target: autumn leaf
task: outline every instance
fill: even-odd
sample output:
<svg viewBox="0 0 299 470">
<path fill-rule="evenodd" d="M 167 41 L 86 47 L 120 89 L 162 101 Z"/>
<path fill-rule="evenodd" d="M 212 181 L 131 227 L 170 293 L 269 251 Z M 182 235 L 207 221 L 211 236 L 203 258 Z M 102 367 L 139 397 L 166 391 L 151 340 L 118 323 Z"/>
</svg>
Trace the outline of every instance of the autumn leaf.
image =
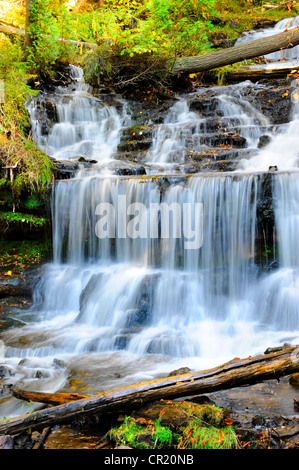
<svg viewBox="0 0 299 470">
<path fill-rule="evenodd" d="M 233 419 L 229 418 L 227 418 L 223 421 L 224 423 L 224 424 L 229 426 L 233 424 Z"/>
</svg>

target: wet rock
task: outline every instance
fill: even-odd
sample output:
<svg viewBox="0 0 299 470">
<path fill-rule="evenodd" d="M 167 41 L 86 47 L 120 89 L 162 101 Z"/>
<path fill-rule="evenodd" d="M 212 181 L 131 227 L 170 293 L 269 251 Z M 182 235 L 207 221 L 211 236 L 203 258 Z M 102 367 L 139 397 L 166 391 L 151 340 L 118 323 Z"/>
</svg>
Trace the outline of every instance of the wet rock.
<svg viewBox="0 0 299 470">
<path fill-rule="evenodd" d="M 200 140 L 202 145 L 207 145 L 211 147 L 228 146 L 240 148 L 245 148 L 247 144 L 246 138 L 236 133 L 223 133 L 219 132 L 218 134 L 202 136 Z"/>
<path fill-rule="evenodd" d="M 299 373 L 296 373 L 292 374 L 289 380 L 289 382 L 292 386 L 297 387 L 299 388 Z"/>
<path fill-rule="evenodd" d="M 41 370 L 37 370 L 35 374 L 35 378 L 40 379 L 44 378 L 48 378 L 49 377 L 49 373 L 45 371 Z"/>
<path fill-rule="evenodd" d="M 186 401 L 190 401 L 197 404 L 206 405 L 215 405 L 215 403 L 209 396 L 205 395 L 200 395 L 196 396 L 193 396 L 187 399 L 186 400 Z"/>
<path fill-rule="evenodd" d="M 258 144 L 258 148 L 262 148 L 269 144 L 271 141 L 271 137 L 268 135 L 264 135 L 260 137 L 259 140 Z"/>
<path fill-rule="evenodd" d="M 0 438 L 0 449 L 14 449 L 14 441 L 12 437 L 7 435 L 8 436 L 1 435 Z"/>
<path fill-rule="evenodd" d="M 120 168 L 115 170 L 114 173 L 115 175 L 124 176 L 125 176 L 146 175 L 146 171 L 145 167 L 141 166 L 137 166 L 139 167 L 127 168 Z"/>
<path fill-rule="evenodd" d="M 172 376 L 180 375 L 182 374 L 186 374 L 192 371 L 191 370 L 191 369 L 187 367 L 183 367 L 172 371 L 169 373 L 169 377 Z"/>
<path fill-rule="evenodd" d="M 55 368 L 63 368 L 67 367 L 67 364 L 63 361 L 59 359 L 54 358 L 56 359 L 53 360 L 53 364 Z"/>
<path fill-rule="evenodd" d="M 32 437 L 31 433 L 25 434 L 26 433 L 14 436 L 13 441 L 14 439 L 14 449 L 32 449 L 33 444 Z"/>
<path fill-rule="evenodd" d="M 11 371 L 10 368 L 4 365 L 0 365 L 0 378 L 10 377 L 9 376 L 11 375 Z"/>
<path fill-rule="evenodd" d="M 283 346 L 275 347 L 271 347 L 267 348 L 264 352 L 264 354 L 269 354 L 271 353 L 280 351 L 291 346 L 289 343 L 284 343 L 284 345 Z"/>
<path fill-rule="evenodd" d="M 285 79 L 268 80 L 264 79 L 255 84 L 249 86 L 244 89 L 244 96 L 270 120 L 271 124 L 279 125 L 284 124 L 289 122 L 291 116 L 293 104 L 290 98 L 295 85 L 289 82 Z"/>
<path fill-rule="evenodd" d="M 190 103 L 190 109 L 191 111 L 195 111 L 206 116 L 207 117 L 215 114 L 215 111 L 218 109 L 219 105 L 218 101 L 216 98 L 215 94 L 211 91 L 207 91 L 204 95 L 204 93 L 200 94 L 192 99 Z M 221 112 L 221 115 L 223 115 L 223 112 Z"/>
<path fill-rule="evenodd" d="M 55 176 L 56 180 L 69 179 L 74 177 L 79 168 L 79 166 L 78 162 L 58 161 L 55 164 L 56 173 Z"/>
</svg>

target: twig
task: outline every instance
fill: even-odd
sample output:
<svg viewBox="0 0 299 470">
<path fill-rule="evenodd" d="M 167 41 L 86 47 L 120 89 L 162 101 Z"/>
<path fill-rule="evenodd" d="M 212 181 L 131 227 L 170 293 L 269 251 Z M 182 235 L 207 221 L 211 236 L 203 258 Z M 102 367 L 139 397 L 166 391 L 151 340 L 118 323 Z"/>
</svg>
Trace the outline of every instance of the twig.
<svg viewBox="0 0 299 470">
<path fill-rule="evenodd" d="M 45 442 L 51 432 L 52 428 L 50 427 L 48 427 L 44 429 L 37 442 L 34 444 L 33 449 L 39 449 L 43 448 Z"/>
</svg>

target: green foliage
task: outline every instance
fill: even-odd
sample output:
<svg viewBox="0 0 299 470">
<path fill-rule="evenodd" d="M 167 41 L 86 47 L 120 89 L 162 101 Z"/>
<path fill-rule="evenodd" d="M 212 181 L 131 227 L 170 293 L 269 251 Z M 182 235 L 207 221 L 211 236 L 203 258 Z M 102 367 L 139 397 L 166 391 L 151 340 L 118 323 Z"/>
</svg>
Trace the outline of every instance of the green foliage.
<svg viewBox="0 0 299 470">
<path fill-rule="evenodd" d="M 160 418 L 154 421 L 142 419 L 135 419 L 129 416 L 126 416 L 123 424 L 117 428 L 112 429 L 109 434 L 111 439 L 115 441 L 117 446 L 121 444 L 136 448 L 169 448 L 172 443 L 174 435 L 170 429 L 160 424 Z"/>
<path fill-rule="evenodd" d="M 53 15 L 53 11 L 50 6 L 50 0 L 34 0 L 30 6 L 30 12 L 29 16 L 30 20 L 30 24 L 28 29 L 28 33 L 31 39 L 31 47 L 26 50 L 28 65 L 34 70 L 40 71 L 52 64 L 58 59 L 60 51 L 59 34 L 59 30 L 57 21 Z"/>
<path fill-rule="evenodd" d="M 18 275 L 24 270 L 33 265 L 38 264 L 42 261 L 48 258 L 51 252 L 51 247 L 49 242 L 42 243 L 38 241 L 32 240 L 20 241 L 0 240 L 0 264 L 2 268 L 1 274 L 12 275 Z"/>
<path fill-rule="evenodd" d="M 155 443 L 154 447 L 157 448 L 170 446 L 172 442 L 173 438 L 173 434 L 171 430 L 170 429 L 166 427 L 161 425 L 160 420 L 161 419 L 159 419 L 154 422 L 154 424 L 153 439 Z"/>
<path fill-rule="evenodd" d="M 234 429 L 230 424 L 230 420 L 225 420 L 224 415 L 224 409 L 211 405 L 197 405 L 193 403 L 182 402 L 178 405 L 180 410 L 184 411 L 186 415 L 187 424 L 178 428 L 176 424 L 172 425 L 177 428 L 175 433 L 169 427 L 161 424 L 161 417 L 164 413 L 163 409 L 160 413 L 160 417 L 154 421 L 143 418 L 135 418 L 127 416 L 120 427 L 112 429 L 109 434 L 110 438 L 117 446 L 121 444 L 134 448 L 160 448 L 197 449 L 232 449 L 238 447 L 238 441 Z"/>
<path fill-rule="evenodd" d="M 156 32 L 160 32 L 166 36 L 168 49 L 171 55 L 198 54 L 207 50 L 209 46 L 208 36 L 213 27 L 210 21 L 211 16 L 215 14 L 214 7 L 214 1 L 204 0 L 177 0 L 152 0 L 149 5 L 150 13 L 148 22 L 150 28 L 153 27 Z"/>
<path fill-rule="evenodd" d="M 237 448 L 238 444 L 236 436 L 234 429 L 230 426 L 225 427 L 220 429 L 216 427 L 212 426 L 204 426 L 197 420 L 192 420 L 189 424 L 184 430 L 182 437 L 181 443 L 180 447 L 195 449 L 232 449 Z"/>
<path fill-rule="evenodd" d="M 46 223 L 46 219 L 42 217 L 38 217 L 30 214 L 24 214 L 16 212 L 1 212 L 0 215 L 0 219 L 4 220 L 10 223 L 15 223 L 19 222 L 24 223 L 31 224 L 34 226 L 42 226 Z"/>
<path fill-rule="evenodd" d="M 52 180 L 54 167 L 48 157 L 37 148 L 29 133 L 30 129 L 30 120 L 25 105 L 28 99 L 38 93 L 32 90 L 28 84 L 28 80 L 33 77 L 28 72 L 27 65 L 23 60 L 22 43 L 17 38 L 13 42 L 4 36 L 0 36 L 0 75 L 4 88 L 4 99 L 0 106 L 0 143 L 3 157 L 2 160 L 4 166 L 16 166 L 16 173 L 12 188 L 19 194 L 25 187 L 31 191 L 36 192 L 42 191 L 49 186 Z M 6 183 L 5 178 L 1 174 L 1 187 Z"/>
<path fill-rule="evenodd" d="M 0 103 L 0 129 L 3 131 L 9 130 L 13 135 L 16 131 L 23 132 L 29 129 L 30 124 L 29 117 L 24 105 L 25 102 L 30 95 L 36 94 L 28 85 L 27 83 L 30 76 L 27 71 L 27 67 L 23 60 L 22 53 L 22 43 L 17 39 L 13 42 L 4 36 L 0 38 L 0 53 L 1 57 L 0 64 L 0 79 L 2 80 L 4 88 L 4 98 L 3 103 Z"/>
</svg>

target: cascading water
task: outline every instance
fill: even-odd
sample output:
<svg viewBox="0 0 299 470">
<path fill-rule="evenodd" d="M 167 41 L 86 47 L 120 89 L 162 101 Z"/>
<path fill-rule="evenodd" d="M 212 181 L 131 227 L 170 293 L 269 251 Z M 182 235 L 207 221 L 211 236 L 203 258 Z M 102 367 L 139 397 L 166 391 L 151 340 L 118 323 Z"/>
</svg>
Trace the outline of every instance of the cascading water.
<svg viewBox="0 0 299 470">
<path fill-rule="evenodd" d="M 276 134 L 271 135 L 271 141 L 265 148 L 255 153 L 248 159 L 242 159 L 238 168 L 246 172 L 263 171 L 267 171 L 271 166 L 276 167 L 280 171 L 285 171 L 290 170 L 294 171 L 298 169 L 299 157 L 298 153 L 299 135 L 299 103 L 298 84 L 296 80 L 296 86 L 292 95 L 293 107 L 291 119 L 290 123 L 281 129 L 281 131 Z"/>
<path fill-rule="evenodd" d="M 62 160 L 77 159 L 83 157 L 102 163 L 109 161 L 112 154 L 115 150 L 118 142 L 121 129 L 124 125 L 128 125 L 130 121 L 125 101 L 119 99 L 115 106 L 108 106 L 90 93 L 89 86 L 85 83 L 82 69 L 72 65 L 71 74 L 74 83 L 68 87 L 59 87 L 52 99 L 51 104 L 55 103 L 56 121 L 48 133 L 43 131 L 43 116 L 40 116 L 40 103 L 39 99 L 29 102 L 28 109 L 32 124 L 32 134 L 39 147 L 56 160 Z"/>
<path fill-rule="evenodd" d="M 206 118 L 195 112 L 190 109 L 190 105 L 193 95 L 191 94 L 186 97 L 181 97 L 170 109 L 161 125 L 157 126 L 153 136 L 153 142 L 151 147 L 147 154 L 147 163 L 154 167 L 154 172 L 157 167 L 173 170 L 174 163 L 183 163 L 187 152 L 194 149 L 203 151 L 210 148 L 210 145 L 206 143 L 204 137 L 208 132 L 209 123 Z M 269 132 L 270 127 L 269 120 L 242 96 L 242 89 L 248 82 L 232 87 L 222 87 L 215 98 L 219 112 L 223 114 L 222 125 L 226 132 L 232 131 L 246 138 L 248 148 L 252 147 L 256 148 L 260 136 Z"/>
<path fill-rule="evenodd" d="M 51 391 L 68 386 L 72 380 L 83 381 L 82 388 L 90 394 L 105 390 L 168 373 L 171 368 L 187 365 L 197 370 L 218 364 L 237 356 L 244 356 L 262 352 L 268 346 L 280 345 L 285 341 L 296 343 L 299 337 L 298 278 L 297 218 L 299 214 L 298 173 L 277 173 L 273 179 L 275 234 L 279 247 L 279 269 L 269 273 L 263 269 L 265 248 L 259 236 L 258 215 L 265 163 L 259 175 L 253 167 L 264 149 L 242 164 L 238 170 L 229 174 L 213 173 L 204 175 L 154 174 L 155 164 L 180 161 L 191 137 L 193 147 L 202 147 L 201 136 L 205 131 L 205 120 L 189 107 L 190 97 L 181 99 L 172 107 L 163 124 L 157 128 L 153 144 L 147 155 L 150 175 L 128 178 L 87 171 L 79 172 L 73 179 L 56 182 L 53 195 L 53 262 L 44 266 L 41 278 L 35 290 L 32 309 L 17 318 L 24 326 L 7 330 L 2 336 L 5 348 L 4 366 L 11 372 L 4 382 L 13 383 L 28 389 Z M 60 91 L 56 107 L 59 118 L 47 135 L 43 135 L 37 116 L 36 104 L 30 106 L 34 134 L 38 144 L 56 158 L 66 159 L 83 155 L 98 160 L 111 158 L 127 115 L 126 106 L 123 102 L 118 111 L 93 98 L 87 92 L 80 73 L 74 92 Z M 227 128 L 236 130 L 247 139 L 248 147 L 256 148 L 257 140 L 265 131 L 270 132 L 268 120 L 240 97 L 241 88 L 237 86 L 217 94 L 217 101 Z M 16 399 L 2 411 L 4 416 L 18 414 L 20 405 Z M 272 159 L 265 164 L 278 164 L 272 152 Z M 288 169 L 293 169 L 294 160 L 290 160 Z M 295 118 L 285 133 L 294 125 Z M 84 384 L 83 375 L 89 378 Z"/>
</svg>

